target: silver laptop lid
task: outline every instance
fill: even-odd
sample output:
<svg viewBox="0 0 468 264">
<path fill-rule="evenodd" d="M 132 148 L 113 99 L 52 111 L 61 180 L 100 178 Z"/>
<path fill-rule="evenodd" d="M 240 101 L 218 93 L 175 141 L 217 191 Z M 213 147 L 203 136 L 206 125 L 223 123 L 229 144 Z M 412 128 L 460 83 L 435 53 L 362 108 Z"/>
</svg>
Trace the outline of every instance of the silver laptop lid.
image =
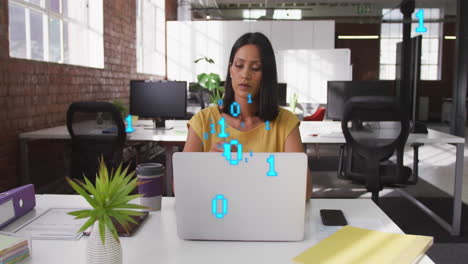
<svg viewBox="0 0 468 264">
<path fill-rule="evenodd" d="M 183 239 L 216 240 L 247 240 L 270 241 L 295 241 L 303 239 L 304 233 L 307 157 L 305 153 L 242 153 L 242 160 L 231 156 L 239 164 L 235 164 L 220 153 L 178 152 L 173 155 L 175 199 L 176 203 L 176 218 L 179 237 Z"/>
</svg>

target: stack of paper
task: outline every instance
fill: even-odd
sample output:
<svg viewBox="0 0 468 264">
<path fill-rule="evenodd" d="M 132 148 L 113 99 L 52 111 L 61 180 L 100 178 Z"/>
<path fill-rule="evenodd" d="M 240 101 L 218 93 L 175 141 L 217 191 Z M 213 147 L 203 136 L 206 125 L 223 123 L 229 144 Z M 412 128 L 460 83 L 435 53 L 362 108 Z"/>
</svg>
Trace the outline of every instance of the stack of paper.
<svg viewBox="0 0 468 264">
<path fill-rule="evenodd" d="M 389 233 L 359 228 L 349 226 L 345 226 L 332 235 L 302 253 L 293 259 L 294 263 L 305 264 L 311 263 L 318 264 L 373 264 L 377 263 L 382 264 L 391 264 L 395 263 L 402 264 L 406 264 L 416 263 L 433 243 L 433 237 L 399 234 Z"/>
<path fill-rule="evenodd" d="M 0 264 L 11 264 L 16 263 L 28 257 L 29 255 L 28 242 L 24 239 L 19 237 L 0 235 Z"/>
</svg>

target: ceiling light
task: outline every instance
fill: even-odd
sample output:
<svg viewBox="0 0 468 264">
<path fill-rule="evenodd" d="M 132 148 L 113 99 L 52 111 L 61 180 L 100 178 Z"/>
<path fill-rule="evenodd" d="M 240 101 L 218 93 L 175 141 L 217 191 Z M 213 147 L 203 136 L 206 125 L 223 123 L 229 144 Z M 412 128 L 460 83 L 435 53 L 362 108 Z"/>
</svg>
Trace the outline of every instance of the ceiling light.
<svg viewBox="0 0 468 264">
<path fill-rule="evenodd" d="M 206 19 L 210 20 L 212 18 L 210 17 L 212 16 L 208 15 L 207 14 Z"/>
<path fill-rule="evenodd" d="M 445 36 L 444 39 L 449 40 L 455 40 L 456 38 L 456 36 Z"/>
</svg>

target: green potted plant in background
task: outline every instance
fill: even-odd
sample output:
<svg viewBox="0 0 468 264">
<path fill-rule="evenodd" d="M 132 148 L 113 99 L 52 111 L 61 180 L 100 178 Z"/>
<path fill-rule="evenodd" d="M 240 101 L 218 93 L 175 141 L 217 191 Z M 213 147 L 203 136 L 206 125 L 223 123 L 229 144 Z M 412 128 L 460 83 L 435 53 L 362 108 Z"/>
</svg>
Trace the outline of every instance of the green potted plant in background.
<svg viewBox="0 0 468 264">
<path fill-rule="evenodd" d="M 113 105 L 118 109 L 121 114 L 122 118 L 125 119 L 129 112 L 127 106 L 119 99 L 114 99 L 112 102 Z"/>
<path fill-rule="evenodd" d="M 128 203 L 131 201 L 142 196 L 139 194 L 131 194 L 137 186 L 137 178 L 133 176 L 135 172 L 128 173 L 128 166 L 122 170 L 122 164 L 114 171 L 109 172 L 102 157 L 99 162 L 99 168 L 94 184 L 84 176 L 84 182 L 67 178 L 66 179 L 73 189 L 84 198 L 88 202 L 92 209 L 81 210 L 68 213 L 76 217 L 74 219 L 80 219 L 89 218 L 78 232 L 82 232 L 92 226 L 93 228 L 87 244 L 87 263 L 122 263 L 122 249 L 114 221 L 118 222 L 128 233 L 129 223 L 137 223 L 131 216 L 139 216 L 144 213 L 132 209 L 148 209 L 144 206 Z"/>
<path fill-rule="evenodd" d="M 290 102 L 289 106 L 293 114 L 294 113 L 295 115 L 295 110 L 297 106 L 298 100 L 298 95 L 295 93 L 294 93 L 290 100 Z"/>
<path fill-rule="evenodd" d="M 214 73 L 201 73 L 197 75 L 197 83 L 193 84 L 190 88 L 195 90 L 202 89 L 207 89 L 210 94 L 210 102 L 215 105 L 219 100 L 223 98 L 224 92 L 224 87 L 220 86 L 221 80 L 218 74 Z M 205 61 L 211 64 L 215 64 L 214 60 L 205 56 L 195 60 L 194 63 L 197 63 L 201 61 Z"/>
<path fill-rule="evenodd" d="M 112 102 L 112 103 L 118 110 L 121 114 L 122 118 L 124 121 L 125 122 L 127 122 L 127 119 L 126 119 L 129 114 L 129 111 L 127 106 L 119 99 L 114 99 Z M 131 115 L 132 126 L 136 124 L 138 120 L 138 116 L 135 115 Z"/>
</svg>

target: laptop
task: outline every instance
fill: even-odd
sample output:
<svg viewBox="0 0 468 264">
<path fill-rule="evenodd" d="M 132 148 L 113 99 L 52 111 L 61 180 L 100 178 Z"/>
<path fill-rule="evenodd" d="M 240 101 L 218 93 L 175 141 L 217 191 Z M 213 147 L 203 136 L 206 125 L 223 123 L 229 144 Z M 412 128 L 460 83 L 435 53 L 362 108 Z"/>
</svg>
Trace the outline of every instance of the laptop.
<svg viewBox="0 0 468 264">
<path fill-rule="evenodd" d="M 306 153 L 242 153 L 241 157 L 234 153 L 228 159 L 221 153 L 209 152 L 205 153 L 195 152 L 177 152 L 173 156 L 176 219 L 178 235 L 181 239 L 198 240 L 228 240 L 251 241 L 301 241 L 304 237 L 307 158 Z"/>
</svg>

